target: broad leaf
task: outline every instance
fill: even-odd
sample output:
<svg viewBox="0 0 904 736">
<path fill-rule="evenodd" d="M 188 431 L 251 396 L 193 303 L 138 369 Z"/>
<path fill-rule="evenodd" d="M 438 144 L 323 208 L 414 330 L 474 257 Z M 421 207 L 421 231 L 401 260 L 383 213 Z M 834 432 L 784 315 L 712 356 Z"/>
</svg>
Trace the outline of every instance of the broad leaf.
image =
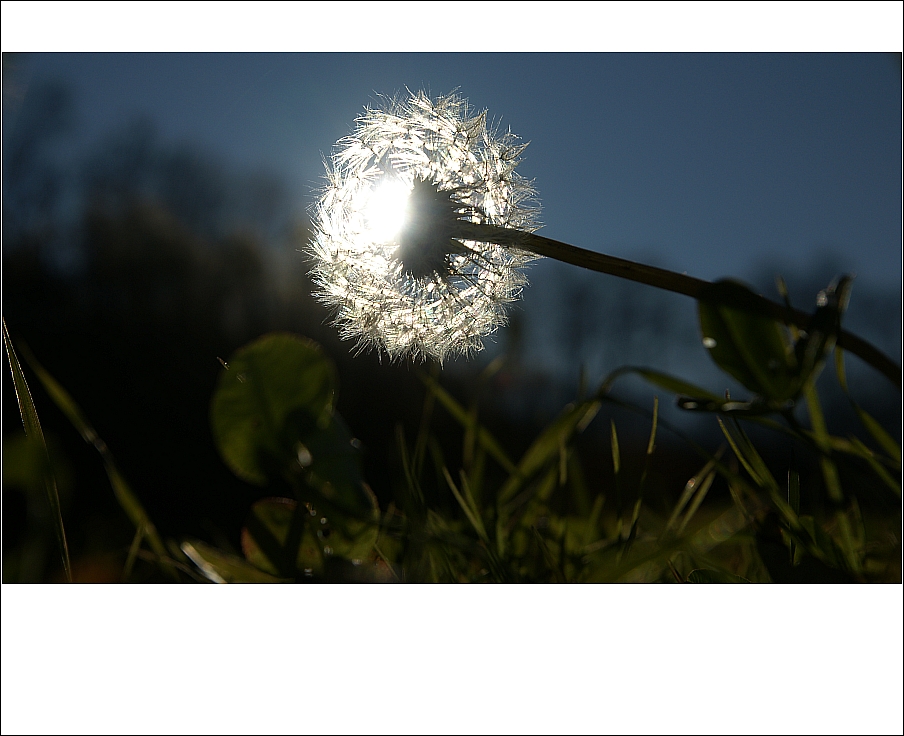
<svg viewBox="0 0 904 736">
<path fill-rule="evenodd" d="M 270 334 L 238 350 L 227 363 L 228 368 L 221 373 L 211 406 L 211 425 L 217 446 L 225 462 L 239 477 L 258 485 L 264 485 L 272 475 L 281 475 L 294 464 L 307 468 L 306 442 L 299 446 L 300 437 L 315 438 L 318 430 L 329 427 L 336 385 L 335 370 L 332 363 L 312 341 L 289 334 Z"/>
<path fill-rule="evenodd" d="M 297 504 L 294 500 L 282 498 L 266 498 L 255 503 L 241 536 L 242 548 L 247 560 L 262 570 L 274 575 L 291 576 L 307 573 L 313 574 L 321 571 L 326 557 L 335 556 L 357 562 L 369 558 L 377 539 L 379 527 L 379 510 L 374 497 L 370 493 L 371 511 L 370 517 L 358 519 L 330 515 L 311 504 L 302 506 L 299 514 Z"/>
<path fill-rule="evenodd" d="M 210 581 L 218 583 L 271 583 L 290 582 L 285 579 L 281 579 L 261 571 L 241 558 L 218 549 L 200 541 L 184 541 L 181 546 L 182 551 Z"/>
<path fill-rule="evenodd" d="M 774 320 L 757 313 L 758 296 L 744 285 L 734 281 L 724 280 L 709 285 L 697 304 L 703 343 L 713 360 L 724 370 L 753 392 L 776 401 L 783 401 L 794 398 L 801 386 L 797 362 L 780 325 Z"/>
</svg>

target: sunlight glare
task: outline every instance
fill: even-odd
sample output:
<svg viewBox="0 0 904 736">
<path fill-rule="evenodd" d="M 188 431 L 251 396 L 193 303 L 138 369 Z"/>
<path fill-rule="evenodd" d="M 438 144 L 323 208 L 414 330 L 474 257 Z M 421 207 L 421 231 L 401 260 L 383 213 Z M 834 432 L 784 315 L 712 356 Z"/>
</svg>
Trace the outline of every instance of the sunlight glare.
<svg viewBox="0 0 904 736">
<path fill-rule="evenodd" d="M 405 224 L 410 187 L 400 181 L 385 181 L 371 194 L 364 211 L 368 229 L 375 242 L 392 241 Z"/>
</svg>

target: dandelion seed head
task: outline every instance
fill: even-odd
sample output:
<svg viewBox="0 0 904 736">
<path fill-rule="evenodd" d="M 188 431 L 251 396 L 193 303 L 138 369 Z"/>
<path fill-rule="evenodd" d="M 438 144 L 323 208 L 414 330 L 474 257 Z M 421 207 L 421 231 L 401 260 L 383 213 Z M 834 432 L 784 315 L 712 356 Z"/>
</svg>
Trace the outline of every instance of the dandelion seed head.
<svg viewBox="0 0 904 736">
<path fill-rule="evenodd" d="M 465 100 L 454 93 L 433 100 L 422 92 L 384 100 L 381 109 L 369 109 L 359 118 L 353 134 L 339 141 L 327 166 L 327 183 L 316 206 L 310 254 L 317 297 L 331 309 L 342 338 L 356 339 L 359 350 L 383 349 L 391 358 L 438 358 L 481 351 L 484 338 L 506 323 L 506 306 L 518 298 L 526 281 L 521 268 L 536 255 L 498 244 L 456 238 L 456 223 L 462 221 L 533 232 L 538 226 L 539 209 L 532 184 L 514 171 L 525 147 L 510 131 L 501 133 L 487 123 L 486 112 L 472 112 Z"/>
</svg>

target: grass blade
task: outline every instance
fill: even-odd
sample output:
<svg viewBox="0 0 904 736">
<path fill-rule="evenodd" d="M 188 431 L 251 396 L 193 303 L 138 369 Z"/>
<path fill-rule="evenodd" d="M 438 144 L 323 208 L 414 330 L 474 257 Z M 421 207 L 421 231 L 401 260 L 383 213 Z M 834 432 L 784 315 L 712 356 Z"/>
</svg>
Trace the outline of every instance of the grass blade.
<svg viewBox="0 0 904 736">
<path fill-rule="evenodd" d="M 499 492 L 498 502 L 501 506 L 514 497 L 527 481 L 542 469 L 550 459 L 559 455 L 561 444 L 569 440 L 575 431 L 580 431 L 598 411 L 600 404 L 596 401 L 586 401 L 569 407 L 541 433 L 524 454 L 517 467 L 512 469 L 512 473 Z"/>
<path fill-rule="evenodd" d="M 121 578 L 122 582 L 127 582 L 130 576 L 136 559 L 137 559 L 141 544 L 145 534 L 145 530 L 143 526 L 137 528 L 127 556 L 127 559 L 122 571 Z"/>
<path fill-rule="evenodd" d="M 697 490 L 713 476 L 724 449 L 724 444 L 716 453 L 714 457 L 706 463 L 701 470 L 688 480 L 663 530 L 661 537 L 664 538 L 676 527 L 679 517 Z M 682 527 L 686 526 L 691 517 L 689 513 L 682 523 Z"/>
<path fill-rule="evenodd" d="M 622 538 L 623 519 L 622 508 L 623 503 L 620 471 L 621 461 L 619 444 L 616 427 L 613 420 L 610 419 L 610 445 L 614 477 L 614 487 L 616 511 L 616 530 L 615 535 L 618 540 Z"/>
<path fill-rule="evenodd" d="M 735 432 L 730 432 L 728 427 L 721 417 L 717 417 L 718 423 L 736 456 L 758 487 L 769 491 L 773 497 L 778 493 L 778 485 L 765 463 L 736 421 L 731 424 Z"/>
<path fill-rule="evenodd" d="M 584 548 L 596 541 L 596 537 L 600 532 L 600 519 L 605 500 L 604 494 L 599 494 L 596 498 L 589 514 L 584 540 Z"/>
<path fill-rule="evenodd" d="M 820 402 L 814 384 L 811 380 L 805 387 L 803 392 L 810 418 L 813 436 L 822 456 L 820 460 L 826 485 L 830 498 L 836 503 L 841 503 L 844 499 L 836 467 L 830 458 L 831 444 Z"/>
<path fill-rule="evenodd" d="M 798 472 L 789 470 L 788 475 L 788 502 L 795 514 L 800 515 L 800 478 Z M 795 561 L 796 545 L 793 536 L 790 540 L 790 563 L 793 567 Z"/>
<path fill-rule="evenodd" d="M 556 583 L 565 583 L 567 581 L 554 556 L 541 536 L 536 527 L 531 527 L 532 534 L 540 550 L 545 562 L 553 574 Z"/>
<path fill-rule="evenodd" d="M 32 397 L 16 354 L 4 318 L 2 321 L 3 339 L 10 365 L 20 412 L 26 435 L 38 439 L 42 448 L 46 460 L 44 476 L 44 483 L 54 523 L 54 529 L 62 560 L 63 567 L 68 581 L 72 583 L 72 573 L 67 541 L 64 528 L 58 491 L 42 429 Z"/>
<path fill-rule="evenodd" d="M 143 533 L 157 558 L 165 558 L 169 556 L 162 539 L 138 498 L 119 471 L 108 447 L 89 422 L 80 408 L 70 395 L 36 359 L 27 349 L 23 349 L 23 355 L 52 400 L 70 421 L 85 441 L 96 449 L 101 457 L 117 501 L 137 530 L 144 529 Z M 162 565 L 162 569 L 175 579 L 179 579 L 172 566 Z"/>
<path fill-rule="evenodd" d="M 900 498 L 902 494 L 900 482 L 891 476 L 891 474 L 879 463 L 874 454 L 862 441 L 855 437 L 851 437 L 851 444 L 857 451 L 858 456 L 863 457 L 879 478 Z"/>
<path fill-rule="evenodd" d="M 645 485 L 650 466 L 653 453 L 655 449 L 655 440 L 658 424 L 658 410 L 659 406 L 658 397 L 654 397 L 654 402 L 651 431 L 644 459 L 644 463 L 640 479 L 637 490 L 637 495 L 632 514 L 628 536 L 627 545 L 629 546 L 636 537 L 638 526 L 637 528 L 642 503 Z"/>
<path fill-rule="evenodd" d="M 820 460 L 821 469 L 830 498 L 837 507 L 845 500 L 837 468 L 831 457 L 831 442 L 814 381 L 810 380 L 806 385 L 803 392 L 806 402 L 816 443 L 821 453 Z M 835 518 L 841 538 L 842 548 L 851 571 L 860 574 L 860 562 L 848 516 L 841 508 L 836 508 Z"/>
<path fill-rule="evenodd" d="M 436 397 L 435 392 L 428 390 L 425 395 L 420 423 L 411 460 L 411 471 L 413 476 L 419 480 L 424 461 Z M 438 364 L 432 364 L 431 369 L 431 378 L 436 382 L 439 369 Z"/>
<path fill-rule="evenodd" d="M 463 408 L 452 396 L 441 387 L 435 378 L 421 375 L 421 379 L 444 407 L 461 426 L 466 429 L 470 426 L 471 418 L 468 411 Z M 492 457 L 509 473 L 515 472 L 515 465 L 502 448 L 498 442 L 485 427 L 480 426 L 475 429 L 476 433 L 476 440 L 486 451 Z"/>
<path fill-rule="evenodd" d="M 400 457 L 407 486 L 409 497 L 417 503 L 419 508 L 424 506 L 424 497 L 423 492 L 413 470 L 409 456 L 404 431 L 404 429 L 401 424 L 396 424 L 396 439 Z"/>
<path fill-rule="evenodd" d="M 475 530 L 482 541 L 488 544 L 489 540 L 482 520 L 477 512 L 458 490 L 447 468 L 443 465 L 442 470 L 443 474 L 456 500 L 461 507 L 472 526 Z M 462 478 L 466 483 L 466 478 L 462 474 Z"/>
<path fill-rule="evenodd" d="M 715 472 L 710 472 L 703 478 L 698 487 L 695 495 L 689 506 L 685 516 L 678 528 L 677 533 L 681 537 L 688 524 L 696 513 L 706 496 L 716 475 Z"/>
<path fill-rule="evenodd" d="M 843 350 L 835 350 L 835 357 L 836 371 L 841 387 L 864 426 L 879 445 L 896 463 L 899 470 L 901 463 L 901 449 L 899 445 L 884 429 L 876 420 L 856 403 L 849 392 L 844 364 Z"/>
<path fill-rule="evenodd" d="M 675 394 L 705 399 L 717 403 L 725 403 L 725 399 L 705 389 L 673 376 L 651 369 L 634 366 L 625 366 L 612 371 L 602 382 L 597 392 L 598 396 L 609 392 L 616 379 L 624 375 L 637 375 L 649 382 Z"/>
</svg>

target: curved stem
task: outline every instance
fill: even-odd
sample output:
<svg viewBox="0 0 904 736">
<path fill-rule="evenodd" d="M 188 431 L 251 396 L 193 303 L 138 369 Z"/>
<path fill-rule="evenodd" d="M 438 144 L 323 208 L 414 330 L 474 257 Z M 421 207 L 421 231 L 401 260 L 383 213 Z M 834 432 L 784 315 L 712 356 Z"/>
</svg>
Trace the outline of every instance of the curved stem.
<svg viewBox="0 0 904 736">
<path fill-rule="evenodd" d="M 534 234 L 516 230 L 460 221 L 456 237 L 495 243 L 520 249 L 594 271 L 645 284 L 668 291 L 685 295 L 698 300 L 705 296 L 712 299 L 711 282 L 671 271 L 591 251 Z M 901 386 L 901 368 L 872 344 L 849 332 L 841 330 L 837 337 L 837 345 L 860 358 L 884 375 L 900 390 Z M 807 330 L 812 316 L 802 311 L 784 306 L 757 295 L 748 307 L 764 316 L 780 321 L 791 323 L 801 329 Z"/>
</svg>

